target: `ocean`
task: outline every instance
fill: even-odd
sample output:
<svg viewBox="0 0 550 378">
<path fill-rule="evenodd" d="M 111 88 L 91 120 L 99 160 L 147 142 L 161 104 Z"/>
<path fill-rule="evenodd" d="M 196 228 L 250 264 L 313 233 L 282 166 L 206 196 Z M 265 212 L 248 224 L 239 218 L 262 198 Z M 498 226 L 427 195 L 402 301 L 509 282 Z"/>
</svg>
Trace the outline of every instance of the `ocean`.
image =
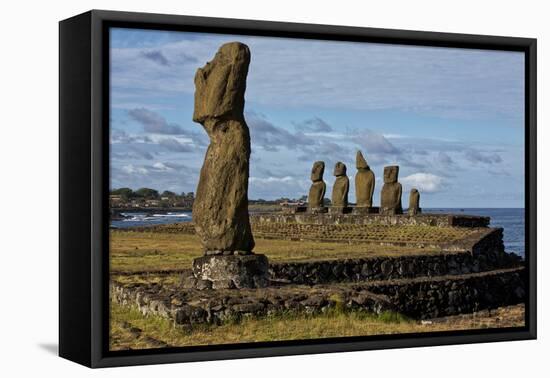
<svg viewBox="0 0 550 378">
<path fill-rule="evenodd" d="M 423 213 L 452 213 L 474 215 L 489 216 L 491 219 L 491 227 L 502 227 L 504 230 L 504 241 L 506 252 L 513 252 L 521 256 L 525 256 L 525 213 L 523 208 L 466 208 L 462 209 L 444 208 L 434 208 L 432 209 L 423 209 Z M 122 220 L 115 220 L 111 221 L 111 226 L 118 228 L 124 228 L 140 226 L 145 226 L 183 222 L 188 222 L 192 220 L 191 212 L 174 212 L 165 214 L 131 213 L 122 213 L 126 218 Z"/>
<path fill-rule="evenodd" d="M 125 218 L 121 220 L 111 220 L 111 226 L 117 228 L 125 228 L 147 226 L 166 224 L 185 222 L 189 222 L 193 219 L 190 211 L 186 212 L 171 212 L 155 214 L 157 213 L 123 212 L 120 214 Z"/>
<path fill-rule="evenodd" d="M 462 209 L 450 208 L 439 208 L 437 209 L 421 209 L 426 213 L 455 213 L 473 215 L 488 216 L 491 218 L 490 227 L 501 227 L 504 229 L 503 236 L 506 252 L 513 252 L 525 258 L 525 212 L 523 208 L 466 208 Z"/>
</svg>

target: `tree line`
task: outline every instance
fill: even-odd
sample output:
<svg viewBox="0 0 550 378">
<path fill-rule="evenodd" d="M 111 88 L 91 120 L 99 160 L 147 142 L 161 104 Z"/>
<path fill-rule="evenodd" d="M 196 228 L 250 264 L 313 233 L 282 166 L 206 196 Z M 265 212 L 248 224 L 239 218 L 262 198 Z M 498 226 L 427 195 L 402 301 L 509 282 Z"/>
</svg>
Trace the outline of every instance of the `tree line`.
<svg viewBox="0 0 550 378">
<path fill-rule="evenodd" d="M 134 191 L 133 189 L 125 187 L 121 188 L 112 189 L 110 192 L 111 195 L 119 195 L 122 199 L 126 201 L 134 199 L 159 199 L 165 197 L 172 199 L 183 198 L 190 199 L 194 199 L 194 192 L 191 192 L 178 194 L 174 192 L 166 190 L 161 193 L 157 190 L 149 188 L 140 188 Z"/>
</svg>

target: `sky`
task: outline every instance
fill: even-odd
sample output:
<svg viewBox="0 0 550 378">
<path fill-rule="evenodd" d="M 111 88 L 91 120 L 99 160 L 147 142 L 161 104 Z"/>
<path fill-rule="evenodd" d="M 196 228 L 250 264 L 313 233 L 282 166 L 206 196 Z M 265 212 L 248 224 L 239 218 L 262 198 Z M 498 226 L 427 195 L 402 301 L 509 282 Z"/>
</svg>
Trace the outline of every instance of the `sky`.
<svg viewBox="0 0 550 378">
<path fill-rule="evenodd" d="M 209 140 L 201 125 L 192 121 L 195 71 L 213 58 L 222 43 L 238 41 L 249 45 L 251 57 L 245 97 L 245 118 L 250 130 L 252 151 L 250 163 L 249 199 L 298 198 L 309 193 L 311 165 L 318 160 L 324 160 L 328 199 L 334 182 L 333 167 L 339 161 L 346 163 L 350 183 L 350 201 L 355 202 L 354 180 L 356 151 L 361 150 L 377 178 L 373 203 L 378 204 L 383 181 L 383 168 L 387 165 L 400 165 L 399 180 L 403 186 L 403 203 L 406 208 L 409 190 L 415 186 L 421 193 L 421 207 L 524 207 L 524 54 L 517 52 L 364 43 L 114 28 L 110 32 L 110 94 L 111 188 L 128 187 L 135 189 L 143 187 L 187 193 L 196 190 L 200 169 Z"/>
</svg>

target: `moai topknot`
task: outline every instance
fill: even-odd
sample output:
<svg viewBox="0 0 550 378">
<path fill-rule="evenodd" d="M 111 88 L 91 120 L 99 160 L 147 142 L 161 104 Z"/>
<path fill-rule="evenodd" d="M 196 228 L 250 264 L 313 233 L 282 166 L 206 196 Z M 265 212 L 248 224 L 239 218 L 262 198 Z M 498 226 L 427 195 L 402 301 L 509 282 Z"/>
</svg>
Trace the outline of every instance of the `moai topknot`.
<svg viewBox="0 0 550 378">
<path fill-rule="evenodd" d="M 402 214 L 402 205 L 401 201 L 402 193 L 402 187 L 398 180 L 399 166 L 386 166 L 384 169 L 384 184 L 381 193 L 381 200 L 380 213 L 389 215 Z"/>
<path fill-rule="evenodd" d="M 312 184 L 309 191 L 308 200 L 308 207 L 310 210 L 314 209 L 318 209 L 323 207 L 324 197 L 326 190 L 326 185 L 323 179 L 325 164 L 323 161 L 318 161 L 313 164 L 311 172 L 311 178 Z"/>
<path fill-rule="evenodd" d="M 368 208 L 372 207 L 372 201 L 375 185 L 375 176 L 361 152 L 362 151 L 357 151 L 356 160 L 356 167 L 358 171 L 355 177 L 356 201 L 357 202 L 356 207 L 364 207 Z"/>
<path fill-rule="evenodd" d="M 347 169 L 345 164 L 339 161 L 335 166 L 333 174 L 336 176 L 336 179 L 333 186 L 332 195 L 332 199 L 331 199 L 333 207 L 339 207 L 343 208 L 348 206 L 349 179 L 346 174 L 347 173 Z"/>
<path fill-rule="evenodd" d="M 408 214 L 411 215 L 416 215 L 420 213 L 421 211 L 419 203 L 420 199 L 420 195 L 418 190 L 416 188 L 412 188 L 410 192 L 409 201 Z"/>
</svg>

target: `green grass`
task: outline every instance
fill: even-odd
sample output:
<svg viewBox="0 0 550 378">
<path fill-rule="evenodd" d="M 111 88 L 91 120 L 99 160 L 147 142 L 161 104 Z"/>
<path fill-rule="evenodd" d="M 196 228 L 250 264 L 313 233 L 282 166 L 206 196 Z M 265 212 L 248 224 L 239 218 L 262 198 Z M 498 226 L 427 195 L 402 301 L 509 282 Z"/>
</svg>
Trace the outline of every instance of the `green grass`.
<svg viewBox="0 0 550 378">
<path fill-rule="evenodd" d="M 155 271 L 168 270 L 179 270 L 191 267 L 192 260 L 202 255 L 202 251 L 199 240 L 195 235 L 171 233 L 149 232 L 139 232 L 112 230 L 110 234 L 110 244 L 111 270 L 115 272 Z M 255 252 L 265 254 L 272 262 L 289 261 L 304 261 L 385 256 L 400 256 L 408 254 L 418 254 L 439 253 L 439 249 L 431 248 L 424 248 L 385 246 L 364 243 L 353 244 L 338 242 L 295 241 L 266 239 L 256 238 Z"/>
<path fill-rule="evenodd" d="M 192 326 L 176 326 L 171 320 L 153 315 L 143 316 L 137 309 L 112 303 L 111 312 L 111 349 L 146 348 L 157 347 L 160 342 L 167 345 L 176 346 L 201 345 L 269 341 L 292 340 L 391 333 L 414 332 L 415 323 L 399 314 L 387 313 L 376 315 L 358 311 L 350 312 L 341 311 L 337 308 L 316 316 L 303 314 L 288 313 L 260 318 L 232 319 L 221 325 L 215 326 L 203 324 Z"/>
<path fill-rule="evenodd" d="M 176 326 L 171 320 L 153 315 L 144 316 L 134 308 L 111 303 L 111 311 L 110 346 L 112 350 L 154 348 L 166 346 L 182 346 L 228 344 L 251 342 L 314 339 L 321 338 L 431 332 L 502 327 L 515 327 L 524 325 L 524 309 L 522 305 L 507 307 L 475 315 L 456 316 L 424 324 L 407 318 L 400 314 L 389 312 L 376 315 L 360 311 L 343 311 L 336 308 L 323 314 L 313 315 L 290 313 L 260 318 L 235 319 L 218 326 L 203 325 L 187 326 Z"/>
</svg>

